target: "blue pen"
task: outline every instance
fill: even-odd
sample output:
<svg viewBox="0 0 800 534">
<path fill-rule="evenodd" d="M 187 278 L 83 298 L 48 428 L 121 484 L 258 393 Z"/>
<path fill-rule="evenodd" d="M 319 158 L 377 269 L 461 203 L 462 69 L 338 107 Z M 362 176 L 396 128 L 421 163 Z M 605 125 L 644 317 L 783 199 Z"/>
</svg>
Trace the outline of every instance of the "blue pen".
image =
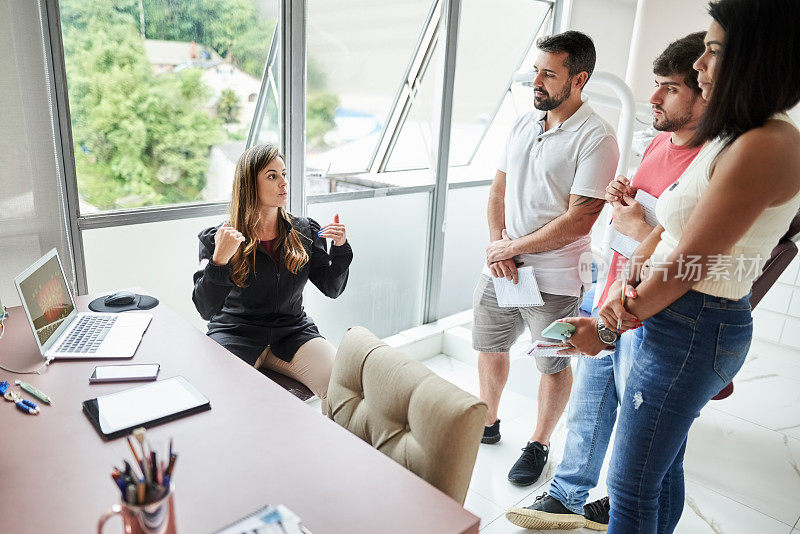
<svg viewBox="0 0 800 534">
<path fill-rule="evenodd" d="M 116 477 L 118 478 L 114 478 L 115 483 L 116 483 L 120 490 L 123 497 L 124 498 L 126 494 L 126 490 L 127 486 L 124 479 L 121 477 Z"/>
</svg>

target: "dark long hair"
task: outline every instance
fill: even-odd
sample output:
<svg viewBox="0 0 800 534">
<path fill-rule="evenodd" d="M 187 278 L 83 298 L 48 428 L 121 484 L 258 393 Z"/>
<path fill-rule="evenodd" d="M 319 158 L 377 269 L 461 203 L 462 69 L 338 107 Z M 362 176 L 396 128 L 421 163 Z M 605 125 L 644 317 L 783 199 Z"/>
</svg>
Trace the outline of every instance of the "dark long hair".
<svg viewBox="0 0 800 534">
<path fill-rule="evenodd" d="M 247 278 L 254 260 L 258 241 L 256 233 L 260 220 L 260 212 L 258 208 L 258 196 L 257 179 L 258 173 L 277 157 L 283 157 L 276 145 L 262 144 L 250 147 L 240 156 L 235 169 L 230 210 L 230 225 L 241 233 L 245 238 L 244 244 L 238 248 L 230 261 L 232 272 L 232 280 L 238 287 L 245 287 Z M 295 274 L 310 260 L 301 240 L 301 234 L 290 225 L 292 217 L 282 206 L 278 211 L 278 233 L 273 249 L 281 251 L 287 269 Z"/>
<path fill-rule="evenodd" d="M 713 81 L 713 90 L 705 112 L 690 144 L 697 146 L 717 137 L 722 137 L 728 145 L 745 132 L 763 126 L 770 117 L 794 107 L 800 100 L 800 0 L 720 0 L 709 3 L 709 14 L 726 31 L 722 52 Z"/>
</svg>

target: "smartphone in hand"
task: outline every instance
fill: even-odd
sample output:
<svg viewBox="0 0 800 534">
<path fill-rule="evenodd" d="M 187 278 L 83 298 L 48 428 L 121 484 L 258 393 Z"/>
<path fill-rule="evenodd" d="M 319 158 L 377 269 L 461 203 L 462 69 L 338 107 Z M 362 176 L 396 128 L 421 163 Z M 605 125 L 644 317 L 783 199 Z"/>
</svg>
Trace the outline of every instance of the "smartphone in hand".
<svg viewBox="0 0 800 534">
<path fill-rule="evenodd" d="M 576 331 L 576 327 L 570 323 L 564 322 L 554 321 L 541 332 L 541 334 L 544 338 L 553 339 L 566 340 Z"/>
</svg>

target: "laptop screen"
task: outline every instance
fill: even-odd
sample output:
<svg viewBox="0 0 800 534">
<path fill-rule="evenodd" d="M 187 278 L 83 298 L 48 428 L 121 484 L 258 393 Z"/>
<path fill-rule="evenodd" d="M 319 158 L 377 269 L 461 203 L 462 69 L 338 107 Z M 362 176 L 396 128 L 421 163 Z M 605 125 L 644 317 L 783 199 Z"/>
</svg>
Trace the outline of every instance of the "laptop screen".
<svg viewBox="0 0 800 534">
<path fill-rule="evenodd" d="M 75 309 L 63 275 L 57 256 L 53 254 L 50 258 L 23 280 L 19 282 L 20 293 L 33 323 L 34 329 L 40 345 L 44 346 L 48 340 L 63 322 Z"/>
</svg>

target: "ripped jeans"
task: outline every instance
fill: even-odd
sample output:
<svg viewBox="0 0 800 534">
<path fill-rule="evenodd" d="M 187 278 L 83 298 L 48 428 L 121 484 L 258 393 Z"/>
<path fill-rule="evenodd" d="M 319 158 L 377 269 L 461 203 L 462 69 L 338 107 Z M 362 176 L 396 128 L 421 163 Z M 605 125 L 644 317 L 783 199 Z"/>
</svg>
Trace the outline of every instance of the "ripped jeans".
<svg viewBox="0 0 800 534">
<path fill-rule="evenodd" d="M 645 534 L 673 532 L 682 513 L 684 498 L 683 460 L 689 428 L 707 402 L 734 377 L 743 364 L 752 338 L 752 319 L 748 295 L 738 300 L 725 299 L 691 291 L 645 322 L 642 341 L 630 372 L 622 399 L 614 447 L 607 479 L 611 505 L 609 534 Z"/>
</svg>

